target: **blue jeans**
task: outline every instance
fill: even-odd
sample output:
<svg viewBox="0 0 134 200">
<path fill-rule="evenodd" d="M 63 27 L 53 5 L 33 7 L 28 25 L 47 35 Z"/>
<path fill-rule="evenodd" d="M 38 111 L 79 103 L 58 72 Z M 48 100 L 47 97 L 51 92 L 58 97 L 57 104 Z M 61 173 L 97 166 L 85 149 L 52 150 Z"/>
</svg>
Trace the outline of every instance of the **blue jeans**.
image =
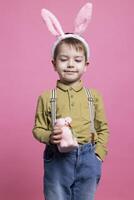
<svg viewBox="0 0 134 200">
<path fill-rule="evenodd" d="M 57 149 L 56 147 L 47 146 L 47 147 L 44 153 L 44 165 L 45 169 L 44 178 L 44 191 L 45 199 L 48 200 L 94 200 L 94 196 L 96 191 L 97 185 L 99 182 L 101 175 L 101 169 L 102 161 L 97 158 L 94 152 L 95 146 L 94 146 L 90 143 L 82 145 L 81 145 L 76 149 L 71 152 L 67 153 L 60 153 Z"/>
</svg>

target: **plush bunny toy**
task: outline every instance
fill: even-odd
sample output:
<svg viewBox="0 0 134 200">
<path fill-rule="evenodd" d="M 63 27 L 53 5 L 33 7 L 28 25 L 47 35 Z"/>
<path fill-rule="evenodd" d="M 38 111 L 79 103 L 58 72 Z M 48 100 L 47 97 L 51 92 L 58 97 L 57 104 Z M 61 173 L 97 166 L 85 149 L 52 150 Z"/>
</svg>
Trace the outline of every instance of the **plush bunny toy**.
<svg viewBox="0 0 134 200">
<path fill-rule="evenodd" d="M 68 152 L 76 148 L 77 146 L 78 148 L 78 144 L 76 139 L 72 133 L 70 124 L 72 120 L 70 117 L 65 117 L 67 118 L 60 118 L 56 120 L 56 124 L 60 126 L 62 130 L 62 138 L 61 142 L 58 146 L 58 150 L 61 152 Z"/>
</svg>

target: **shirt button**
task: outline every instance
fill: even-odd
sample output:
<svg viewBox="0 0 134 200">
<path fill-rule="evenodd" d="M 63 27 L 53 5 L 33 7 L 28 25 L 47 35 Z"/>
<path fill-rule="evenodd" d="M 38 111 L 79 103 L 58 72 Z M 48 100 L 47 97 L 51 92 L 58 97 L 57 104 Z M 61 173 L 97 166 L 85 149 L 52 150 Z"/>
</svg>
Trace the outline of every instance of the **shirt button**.
<svg viewBox="0 0 134 200">
<path fill-rule="evenodd" d="M 72 108 L 74 105 L 74 103 L 71 103 Z"/>
<path fill-rule="evenodd" d="M 71 95 L 71 98 L 75 97 L 73 96 L 75 95 Z"/>
</svg>

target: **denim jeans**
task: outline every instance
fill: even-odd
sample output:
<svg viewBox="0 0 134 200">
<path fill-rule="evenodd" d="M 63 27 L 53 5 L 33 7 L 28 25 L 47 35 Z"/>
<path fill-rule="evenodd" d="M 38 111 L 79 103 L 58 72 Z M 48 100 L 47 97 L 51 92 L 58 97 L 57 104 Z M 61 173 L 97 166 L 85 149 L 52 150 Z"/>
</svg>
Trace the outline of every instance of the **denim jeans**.
<svg viewBox="0 0 134 200">
<path fill-rule="evenodd" d="M 90 143 L 82 145 L 81 145 L 76 149 L 71 152 L 67 153 L 61 153 L 54 147 L 53 149 L 51 146 L 47 146 L 47 147 L 44 153 L 44 171 L 45 169 L 44 178 L 44 195 L 46 200 L 94 200 L 94 197 L 96 190 L 98 184 L 101 176 L 101 169 L 102 161 L 97 158 L 94 152 L 95 148 L 95 146 Z"/>
</svg>

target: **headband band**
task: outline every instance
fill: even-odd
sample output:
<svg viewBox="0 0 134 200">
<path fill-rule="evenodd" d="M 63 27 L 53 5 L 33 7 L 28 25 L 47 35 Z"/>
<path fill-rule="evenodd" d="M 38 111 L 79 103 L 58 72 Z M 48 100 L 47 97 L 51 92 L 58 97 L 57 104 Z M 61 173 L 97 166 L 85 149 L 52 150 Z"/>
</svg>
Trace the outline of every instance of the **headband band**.
<svg viewBox="0 0 134 200">
<path fill-rule="evenodd" d="M 90 56 L 90 53 L 89 46 L 85 39 L 82 37 L 76 34 L 73 34 L 69 33 L 71 34 L 66 34 L 59 36 L 55 42 L 52 47 L 52 58 L 54 58 L 54 53 L 57 46 L 61 41 L 67 38 L 73 38 L 77 39 L 82 42 L 85 47 L 87 51 L 87 58 L 91 57 Z"/>
</svg>

